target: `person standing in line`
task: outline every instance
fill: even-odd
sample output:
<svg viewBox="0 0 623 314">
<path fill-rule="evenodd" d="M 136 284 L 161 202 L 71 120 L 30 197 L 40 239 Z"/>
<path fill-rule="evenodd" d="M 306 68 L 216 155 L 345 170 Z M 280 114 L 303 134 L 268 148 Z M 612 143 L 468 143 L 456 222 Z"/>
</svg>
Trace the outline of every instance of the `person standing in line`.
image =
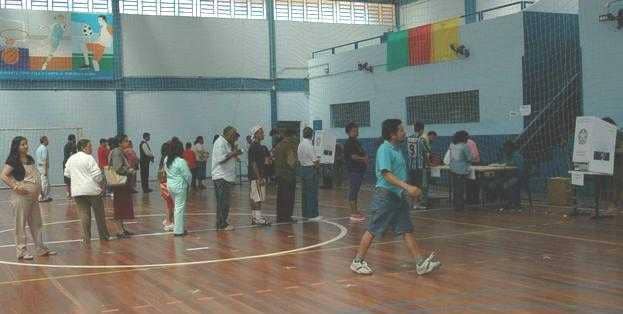
<svg viewBox="0 0 623 314">
<path fill-rule="evenodd" d="M 475 205 L 479 204 L 480 200 L 480 186 L 478 180 L 474 179 L 468 179 L 469 181 L 466 187 L 466 200 L 467 204 L 471 205 Z M 480 165 L 481 161 L 480 153 L 477 144 L 469 134 L 465 131 L 462 132 L 467 133 L 468 139 L 466 144 L 472 156 L 472 165 Z"/>
<path fill-rule="evenodd" d="M 161 155 L 159 165 L 158 178 L 160 185 L 160 194 L 165 203 L 165 218 L 162 223 L 164 232 L 168 232 L 173 231 L 174 227 L 174 201 L 172 196 L 168 188 L 167 178 L 167 174 L 164 168 L 164 163 L 167 155 L 169 151 L 169 142 L 165 142 L 161 147 Z"/>
<path fill-rule="evenodd" d="M 188 192 L 192 178 L 191 170 L 187 162 L 182 156 L 189 151 L 194 157 L 194 153 L 190 150 L 191 146 L 189 142 L 185 153 L 182 142 L 175 136 L 169 141 L 168 153 L 164 162 L 164 169 L 167 175 L 167 186 L 174 200 L 175 209 L 174 210 L 174 224 L 173 231 L 175 236 L 184 236 L 188 233 L 185 227 L 185 215 Z"/>
<path fill-rule="evenodd" d="M 108 158 L 110 151 L 109 143 L 112 142 L 110 139 L 101 138 L 99 142 L 100 144 L 97 151 L 98 161 L 98 165 L 102 171 L 109 165 Z M 106 184 L 105 180 L 104 179 L 105 191 L 105 195 L 108 196 L 112 196 L 111 189 Z"/>
<path fill-rule="evenodd" d="M 66 163 L 70 156 L 71 156 L 77 152 L 76 143 L 76 137 L 73 133 L 68 136 L 68 140 L 63 149 L 64 155 L 63 163 L 62 167 L 64 173 L 65 165 Z M 68 177 L 64 177 L 64 182 L 66 186 L 66 194 L 68 199 L 72 199 L 71 192 L 71 181 Z"/>
<path fill-rule="evenodd" d="M 400 119 L 387 119 L 382 124 L 382 135 L 384 142 L 377 150 L 375 171 L 377 180 L 369 215 L 369 219 L 367 229 L 361 239 L 358 251 L 350 267 L 353 272 L 363 275 L 371 275 L 374 271 L 365 260 L 365 256 L 374 239 L 383 235 L 387 229 L 392 229 L 395 235 L 402 235 L 415 262 L 417 275 L 422 275 L 432 272 L 441 266 L 440 262 L 435 260 L 435 252 L 425 257 L 413 234 L 414 230 L 411 220 L 410 212 L 409 197 L 416 199 L 421 196 L 421 190 L 415 186 L 406 183 L 408 177 L 406 164 L 401 146 L 407 136 Z"/>
<path fill-rule="evenodd" d="M 362 222 L 367 218 L 359 211 L 358 204 L 358 195 L 366 173 L 368 166 L 369 159 L 367 154 L 358 140 L 359 132 L 359 128 L 357 124 L 352 122 L 346 126 L 345 131 L 349 138 L 344 145 L 344 157 L 349 174 L 349 178 L 350 184 L 348 198 L 351 212 L 350 216 L 350 220 L 354 222 Z"/>
<path fill-rule="evenodd" d="M 51 202 L 52 200 L 49 194 L 50 190 L 49 177 L 48 179 L 49 171 L 49 153 L 47 147 L 49 144 L 48 137 L 43 135 L 40 139 L 40 146 L 36 150 L 35 154 L 37 169 L 39 171 L 41 178 L 41 193 L 39 197 L 39 202 Z"/>
<path fill-rule="evenodd" d="M 427 208 L 428 204 L 428 178 L 429 158 L 431 151 L 431 149 L 424 134 L 425 123 L 417 120 L 414 125 L 415 134 L 407 139 L 409 162 L 409 184 L 416 186 L 422 190 L 422 195 L 419 203 L 414 203 L 413 208 L 423 210 Z"/>
<path fill-rule="evenodd" d="M 223 130 L 223 134 L 216 139 L 213 147 L 211 176 L 215 186 L 215 193 L 217 204 L 217 215 L 216 228 L 219 230 L 229 231 L 234 230 L 234 227 L 228 223 L 228 217 L 230 208 L 231 192 L 231 186 L 236 182 L 236 163 L 242 153 L 236 144 L 236 140 L 240 137 L 237 131 L 233 126 L 228 126 Z"/>
<path fill-rule="evenodd" d="M 19 136 L 12 139 L 9 155 L 5 162 L 5 165 L 0 174 L 0 179 L 11 189 L 11 193 L 9 197 L 9 203 L 14 212 L 15 218 L 15 237 L 17 260 L 32 260 L 34 257 L 27 251 L 26 226 L 27 224 L 36 249 L 37 256 L 48 256 L 58 254 L 46 247 L 43 241 L 41 211 L 37 201 L 41 191 L 40 175 L 36 168 L 34 159 L 28 153 L 28 142 L 26 138 Z"/>
<path fill-rule="evenodd" d="M 198 168 L 197 161 L 195 153 L 192 149 L 192 144 L 188 141 L 185 146 L 185 150 L 183 150 L 183 158 L 186 162 L 191 172 L 192 179 L 191 180 L 191 185 L 193 190 L 197 190 L 198 172 L 197 174 Z"/>
<path fill-rule="evenodd" d="M 196 156 L 197 162 L 197 172 L 198 188 L 202 190 L 206 190 L 206 186 L 203 183 L 207 176 L 207 163 L 209 156 L 209 152 L 205 147 L 204 140 L 204 136 L 198 136 L 195 141 L 193 146 L 193 150 Z"/>
<path fill-rule="evenodd" d="M 114 195 L 113 201 L 114 215 L 114 219 L 118 229 L 117 238 L 126 238 L 134 234 L 126 229 L 124 225 L 124 220 L 134 219 L 134 212 L 131 186 L 126 181 L 126 184 L 120 186 L 116 186 L 112 188 Z M 128 177 L 128 182 L 130 182 L 132 176 L 136 176 L 136 170 L 131 168 L 127 160 L 124 155 L 123 151 L 129 147 L 129 139 L 127 135 L 122 134 L 117 136 L 111 145 L 112 149 L 110 153 L 109 162 L 110 166 L 117 174 Z"/>
<path fill-rule="evenodd" d="M 333 183 L 334 181 L 336 187 L 342 187 L 343 181 L 344 159 L 344 148 L 343 144 L 339 143 L 337 143 L 335 149 L 334 169 L 333 178 Z"/>
<path fill-rule="evenodd" d="M 250 130 L 251 144 L 249 147 L 248 156 L 248 175 L 250 183 L 250 203 L 252 212 L 251 215 L 251 225 L 257 225 L 266 226 L 270 225 L 270 221 L 261 214 L 262 204 L 265 200 L 267 183 L 266 176 L 266 161 L 269 157 L 267 154 L 267 150 L 261 143 L 264 139 L 264 132 L 262 126 L 255 126 Z"/>
<path fill-rule="evenodd" d="M 296 182 L 297 150 L 298 145 L 294 135 L 294 131 L 290 129 L 284 129 L 283 136 L 274 148 L 274 154 L 275 158 L 274 163 L 277 186 L 277 199 L 276 203 L 277 211 L 277 223 L 292 223 L 297 221 L 292 218 L 295 200 Z"/>
<path fill-rule="evenodd" d="M 140 158 L 140 168 L 141 182 L 143 193 L 149 193 L 153 191 L 153 190 L 149 188 L 149 171 L 150 165 L 155 159 L 150 147 L 149 143 L 150 139 L 150 133 L 143 133 L 143 140 L 140 144 L 139 150 Z"/>
<path fill-rule="evenodd" d="M 312 141 L 314 130 L 307 126 L 303 131 L 303 139 L 298 146 L 297 154 L 300 167 L 302 182 L 301 197 L 302 195 L 302 214 L 305 219 L 313 220 L 317 221 L 322 219 L 323 217 L 319 215 L 318 204 L 319 174 L 320 158 L 316 153 Z"/>
<path fill-rule="evenodd" d="M 72 194 L 77 205 L 82 228 L 83 242 L 86 247 L 89 247 L 91 242 L 91 209 L 93 211 L 98 230 L 100 240 L 105 241 L 109 241 L 109 233 L 106 223 L 104 205 L 102 196 L 104 183 L 103 173 L 92 155 L 92 145 L 90 141 L 86 139 L 82 139 L 78 141 L 77 148 L 78 152 L 70 157 L 66 164 L 64 175 L 72 180 Z"/>
<path fill-rule="evenodd" d="M 128 148 L 124 149 L 123 153 L 131 169 L 135 171 L 139 171 L 139 159 L 134 149 L 133 143 L 130 139 Z M 130 179 L 129 184 L 132 193 L 139 193 L 136 189 L 137 184 L 137 180 L 136 176 L 132 176 L 132 177 L 127 178 Z"/>
<path fill-rule="evenodd" d="M 453 206 L 455 210 L 460 211 L 464 210 L 465 200 L 465 191 L 466 181 L 470 173 L 470 167 L 473 159 L 473 155 L 470 151 L 467 145 L 468 137 L 468 133 L 465 131 L 457 131 L 454 135 L 452 142 L 450 145 L 448 153 L 449 157 L 449 165 L 451 180 L 453 187 Z"/>
</svg>

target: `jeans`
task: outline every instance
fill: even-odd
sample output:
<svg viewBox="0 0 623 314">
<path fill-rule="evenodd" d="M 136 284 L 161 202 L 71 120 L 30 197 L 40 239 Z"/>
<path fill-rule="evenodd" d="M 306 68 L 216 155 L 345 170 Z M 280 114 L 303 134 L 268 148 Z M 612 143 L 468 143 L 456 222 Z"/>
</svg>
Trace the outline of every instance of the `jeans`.
<svg viewBox="0 0 623 314">
<path fill-rule="evenodd" d="M 455 210 L 464 210 L 465 200 L 464 198 L 465 194 L 465 186 L 467 178 L 467 175 L 456 174 L 451 172 L 451 177 L 453 189 L 453 206 Z M 472 183 L 471 179 L 469 182 Z"/>
<path fill-rule="evenodd" d="M 302 214 L 304 218 L 313 218 L 319 216 L 318 205 L 318 173 L 316 168 L 312 166 L 308 166 L 306 167 L 301 167 L 300 171 L 302 179 L 302 187 L 301 191 L 302 199 Z"/>
<path fill-rule="evenodd" d="M 230 208 L 231 192 L 231 183 L 223 179 L 214 180 L 216 201 L 217 203 L 217 214 L 216 229 L 222 229 L 226 228 L 229 224 L 227 223 Z"/>
</svg>

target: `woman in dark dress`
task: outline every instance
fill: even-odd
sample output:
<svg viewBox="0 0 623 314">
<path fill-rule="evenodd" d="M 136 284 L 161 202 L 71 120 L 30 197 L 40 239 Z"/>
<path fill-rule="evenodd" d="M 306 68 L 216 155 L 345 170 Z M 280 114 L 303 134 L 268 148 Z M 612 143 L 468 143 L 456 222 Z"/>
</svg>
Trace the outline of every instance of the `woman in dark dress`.
<svg viewBox="0 0 623 314">
<path fill-rule="evenodd" d="M 114 214 L 114 218 L 119 230 L 117 237 L 124 238 L 131 236 L 133 233 L 126 230 L 123 224 L 124 220 L 134 219 L 134 213 L 132 195 L 132 188 L 129 183 L 131 183 L 133 178 L 136 174 L 136 170 L 132 168 L 124 155 L 124 150 L 130 147 L 130 142 L 127 135 L 119 135 L 114 140 L 111 147 L 110 160 L 110 165 L 114 171 L 120 175 L 129 176 L 126 184 L 122 186 L 117 186 L 112 188 L 114 197 L 113 200 Z"/>
</svg>

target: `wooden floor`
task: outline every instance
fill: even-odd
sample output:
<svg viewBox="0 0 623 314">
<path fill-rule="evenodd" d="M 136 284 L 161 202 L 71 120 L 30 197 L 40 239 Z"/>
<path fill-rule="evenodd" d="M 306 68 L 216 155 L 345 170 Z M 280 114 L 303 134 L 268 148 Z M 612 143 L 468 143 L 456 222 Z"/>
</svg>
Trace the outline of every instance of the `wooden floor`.
<svg viewBox="0 0 623 314">
<path fill-rule="evenodd" d="M 584 217 L 565 219 L 562 214 L 541 209 L 534 213 L 500 213 L 485 210 L 456 213 L 446 209 L 412 213 L 417 237 L 424 248 L 437 250 L 443 265 L 439 272 L 425 277 L 418 277 L 408 263 L 409 257 L 403 243 L 390 235 L 378 240 L 369 253 L 368 262 L 377 269 L 373 276 L 364 277 L 353 274 L 348 268 L 365 225 L 349 223 L 345 207 L 345 190 L 323 190 L 320 194 L 321 212 L 326 221 L 271 226 L 267 228 L 251 228 L 248 215 L 247 186 L 235 188 L 231 221 L 239 228 L 232 232 L 214 232 L 215 208 L 213 190 L 195 194 L 190 201 L 187 222 L 191 234 L 183 239 L 161 233 L 163 203 L 156 192 L 147 195 L 135 194 L 137 220 L 127 226 L 139 235 L 133 238 L 102 243 L 95 241 L 90 249 L 82 248 L 74 203 L 63 199 L 61 188 L 54 190 L 55 202 L 42 205 L 47 242 L 60 255 L 17 264 L 14 256 L 12 215 L 7 202 L 7 191 L 0 194 L 0 270 L 0 313 L 623 313 L 623 218 L 595 221 Z M 265 205 L 267 213 L 274 214 L 274 195 Z M 364 190 L 361 203 L 367 205 L 372 195 Z M 300 214 L 300 202 L 295 212 Z"/>
</svg>

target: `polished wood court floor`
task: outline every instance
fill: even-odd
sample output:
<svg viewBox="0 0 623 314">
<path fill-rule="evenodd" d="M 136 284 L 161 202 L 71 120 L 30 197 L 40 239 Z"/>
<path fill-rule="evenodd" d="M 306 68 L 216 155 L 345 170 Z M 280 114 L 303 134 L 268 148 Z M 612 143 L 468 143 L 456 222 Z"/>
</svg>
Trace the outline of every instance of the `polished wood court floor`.
<svg viewBox="0 0 623 314">
<path fill-rule="evenodd" d="M 55 202 L 41 205 L 44 214 L 46 241 L 60 255 L 21 263 L 15 261 L 12 214 L 8 206 L 6 190 L 0 193 L 0 313 L 623 313 L 623 218 L 594 221 L 585 216 L 566 220 L 561 213 L 538 207 L 534 212 L 499 212 L 490 210 L 458 212 L 445 209 L 413 212 L 412 217 L 421 246 L 437 251 L 443 265 L 439 272 L 419 278 L 409 263 L 409 255 L 401 240 L 389 234 L 376 242 L 369 252 L 368 261 L 377 270 L 373 276 L 359 276 L 350 271 L 349 266 L 365 225 L 349 223 L 344 189 L 320 190 L 321 213 L 326 221 L 278 225 L 261 228 L 250 227 L 247 185 L 235 187 L 231 220 L 238 229 L 230 232 L 214 231 L 214 198 L 212 189 L 192 194 L 186 221 L 191 235 L 181 238 L 161 232 L 163 205 L 157 192 L 135 195 L 137 219 L 127 226 L 138 234 L 134 238 L 104 242 L 94 241 L 90 249 L 82 248 L 74 203 L 64 199 L 60 188 L 54 190 Z M 274 214 L 274 195 L 265 204 L 267 214 Z M 371 191 L 362 191 L 361 202 L 365 208 L 371 197 Z M 107 199 L 108 216 L 112 202 Z M 300 213 L 299 202 L 295 213 Z"/>
</svg>

